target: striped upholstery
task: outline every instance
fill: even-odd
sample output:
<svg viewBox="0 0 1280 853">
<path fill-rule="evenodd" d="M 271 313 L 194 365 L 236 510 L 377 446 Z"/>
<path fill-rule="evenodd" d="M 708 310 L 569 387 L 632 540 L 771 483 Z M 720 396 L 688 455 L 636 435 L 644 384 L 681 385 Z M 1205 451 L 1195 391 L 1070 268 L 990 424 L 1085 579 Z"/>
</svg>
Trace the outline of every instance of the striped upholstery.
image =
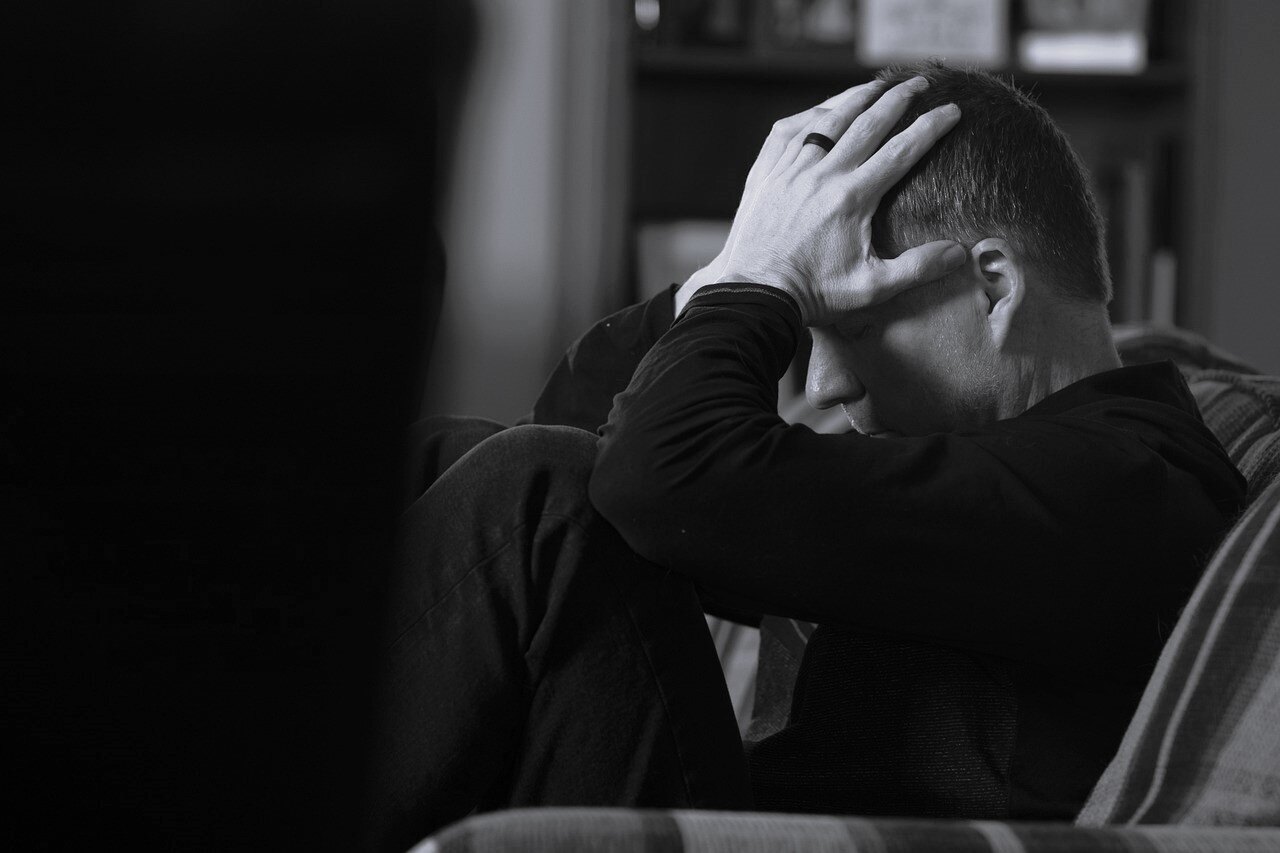
<svg viewBox="0 0 1280 853">
<path fill-rule="evenodd" d="M 1153 823 L 1259 825 L 1280 826 L 1280 482 L 1273 482 L 1240 519 L 1216 554 L 1165 647 L 1116 758 L 1104 774 L 1079 817 L 1080 824 Z"/>
<path fill-rule="evenodd" d="M 1280 472 L 1280 377 L 1262 375 L 1235 356 L 1215 346 L 1198 334 L 1182 329 L 1141 324 L 1119 324 L 1113 330 L 1113 337 L 1124 365 L 1131 365 L 1166 359 L 1175 362 L 1186 378 L 1206 423 L 1219 439 L 1250 485 L 1249 495 L 1251 499 L 1260 494 Z"/>
<path fill-rule="evenodd" d="M 1057 853 L 1082 850 L 1154 853 L 1202 853 L 1206 851 L 1280 851 L 1280 829 L 1143 827 L 1094 829 L 1061 824 L 1003 823 L 998 822 L 847 818 L 771 814 L 682 811 L 663 812 L 613 809 L 560 809 L 512 810 L 471 818 L 453 826 L 415 848 L 413 853 L 497 853 L 501 851 L 542 851 L 628 853 L 822 853 L 912 851 L 928 852 Z"/>
<path fill-rule="evenodd" d="M 1187 371 L 1188 382 L 1206 423 L 1217 437 L 1248 482 L 1250 499 L 1257 498 L 1280 472 L 1280 377 L 1250 374 L 1218 369 Z"/>
</svg>

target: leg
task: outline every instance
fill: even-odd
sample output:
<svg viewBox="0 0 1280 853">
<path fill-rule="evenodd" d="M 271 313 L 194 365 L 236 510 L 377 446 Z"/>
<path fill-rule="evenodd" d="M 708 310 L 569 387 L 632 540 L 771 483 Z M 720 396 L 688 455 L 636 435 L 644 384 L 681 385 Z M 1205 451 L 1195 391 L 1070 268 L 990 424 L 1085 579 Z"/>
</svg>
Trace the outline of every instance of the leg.
<svg viewBox="0 0 1280 853">
<path fill-rule="evenodd" d="M 392 598 L 392 636 L 378 765 L 376 817 L 384 844 L 406 846 L 473 809 L 538 804 L 741 808 L 749 805 L 749 787 L 737 729 L 717 658 L 692 584 L 638 558 L 592 508 L 585 492 L 595 452 L 595 436 L 567 427 L 523 426 L 493 435 L 442 475 L 408 512 Z"/>
<path fill-rule="evenodd" d="M 415 423 L 409 428 L 408 443 L 409 466 L 407 474 L 405 507 L 418 499 L 435 480 L 459 459 L 482 441 L 507 427 L 503 424 L 483 418 L 452 416 L 431 416 Z"/>
</svg>

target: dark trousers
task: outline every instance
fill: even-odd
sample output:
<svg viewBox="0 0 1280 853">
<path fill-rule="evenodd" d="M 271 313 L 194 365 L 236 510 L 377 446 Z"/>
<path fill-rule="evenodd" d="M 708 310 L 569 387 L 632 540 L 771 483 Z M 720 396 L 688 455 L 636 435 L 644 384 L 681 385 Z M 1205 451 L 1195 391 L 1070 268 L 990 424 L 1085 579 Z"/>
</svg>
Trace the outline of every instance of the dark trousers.
<svg viewBox="0 0 1280 853">
<path fill-rule="evenodd" d="M 586 489 L 595 454 L 595 435 L 569 427 L 525 426 L 510 428 L 474 419 L 436 418 L 419 426 L 420 497 L 405 511 L 390 597 L 387 667 L 375 761 L 373 824 L 378 848 L 402 849 L 470 811 L 529 805 L 743 808 L 750 806 L 749 780 L 728 694 L 692 583 L 636 556 L 590 505 Z"/>
</svg>

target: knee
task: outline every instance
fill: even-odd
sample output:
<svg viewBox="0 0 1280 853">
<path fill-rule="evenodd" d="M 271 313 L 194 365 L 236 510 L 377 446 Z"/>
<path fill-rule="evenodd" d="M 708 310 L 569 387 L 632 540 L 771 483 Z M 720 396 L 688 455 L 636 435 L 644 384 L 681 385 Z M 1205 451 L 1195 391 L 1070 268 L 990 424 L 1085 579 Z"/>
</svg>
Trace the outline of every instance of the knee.
<svg viewBox="0 0 1280 853">
<path fill-rule="evenodd" d="M 519 472 L 538 473 L 551 468 L 568 473 L 589 473 L 594 464 L 597 438 L 594 434 L 574 427 L 553 425 L 520 425 L 501 431 L 482 442 L 483 452 L 504 459 L 507 470 L 514 474 Z"/>
<path fill-rule="evenodd" d="M 504 430 L 484 440 L 463 460 L 473 483 L 482 492 L 498 493 L 508 497 L 520 494 L 535 498 L 546 510 L 568 512 L 588 505 L 587 488 L 596 455 L 596 435 L 574 427 L 543 425 L 523 425 Z"/>
</svg>

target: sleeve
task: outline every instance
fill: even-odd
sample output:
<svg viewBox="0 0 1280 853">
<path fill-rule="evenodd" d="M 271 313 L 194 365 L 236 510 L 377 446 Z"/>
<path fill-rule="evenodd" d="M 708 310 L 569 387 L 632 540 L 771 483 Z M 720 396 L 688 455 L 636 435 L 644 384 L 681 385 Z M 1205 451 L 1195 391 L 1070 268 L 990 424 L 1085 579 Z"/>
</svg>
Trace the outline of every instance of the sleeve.
<svg viewBox="0 0 1280 853">
<path fill-rule="evenodd" d="M 595 432 L 605 423 L 615 395 L 626 388 L 641 360 L 651 347 L 673 323 L 674 292 L 678 286 L 674 284 L 655 297 L 617 312 L 600 321 L 573 343 L 557 364 L 530 412 L 519 423 L 567 425 Z"/>
<path fill-rule="evenodd" d="M 947 433 L 915 438 L 821 435 L 778 419 L 773 393 L 801 334 L 798 311 L 765 287 L 724 287 L 700 293 L 642 362 L 628 390 L 619 397 L 604 430 L 591 486 L 592 501 L 635 551 L 741 608 L 923 639 L 977 651 L 1043 661 L 1121 659 L 1129 652 L 1150 654 L 1141 618 L 1164 588 L 1148 574 L 1116 571 L 1117 566 L 1153 564 L 1185 543 L 1136 550 L 1125 506 L 1155 507 L 1169 473 L 1139 442 L 1118 440 L 1114 431 L 1022 418 L 999 422 L 980 434 Z"/>
</svg>

